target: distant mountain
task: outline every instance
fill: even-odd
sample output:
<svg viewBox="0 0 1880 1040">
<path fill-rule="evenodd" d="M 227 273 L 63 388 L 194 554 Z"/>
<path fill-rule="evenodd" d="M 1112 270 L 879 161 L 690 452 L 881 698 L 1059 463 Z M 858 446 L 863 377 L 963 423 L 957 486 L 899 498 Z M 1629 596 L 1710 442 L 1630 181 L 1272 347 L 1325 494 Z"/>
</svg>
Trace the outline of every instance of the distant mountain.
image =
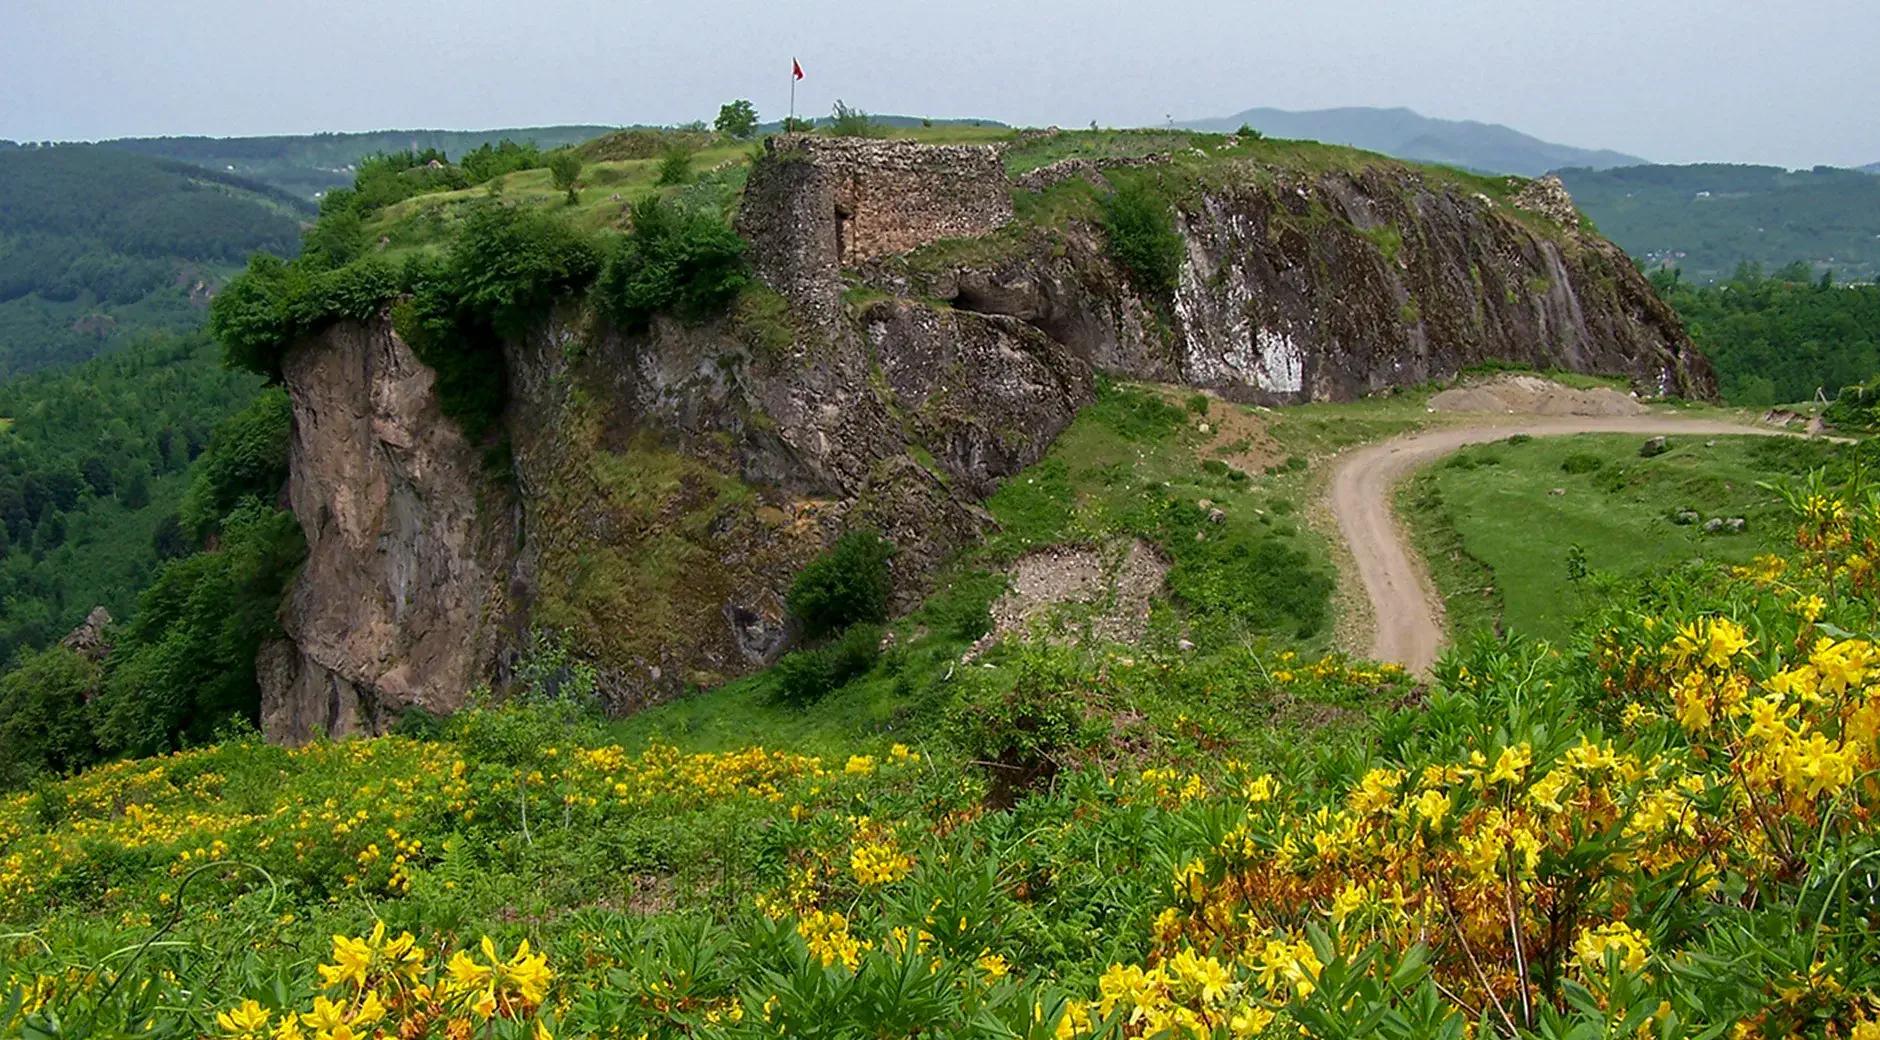
<svg viewBox="0 0 1880 1040">
<path fill-rule="evenodd" d="M 1880 274 L 1880 178 L 1860 171 L 1827 167 L 1795 172 L 1767 166 L 1704 164 L 1679 166 L 1654 165 L 1605 170 L 1567 169 L 1559 173 L 1579 206 L 1607 236 L 1650 266 L 1677 266 L 1688 280 L 1707 282 L 1729 277 L 1740 263 L 1760 264 L 1769 271 L 1801 260 L 1818 272 L 1832 270 L 1838 280 L 1871 280 Z"/>
<path fill-rule="evenodd" d="M 1272 137 L 1313 140 L 1356 147 L 1414 161 L 1432 162 L 1486 172 L 1532 176 L 1569 166 L 1598 169 L 1641 164 L 1647 160 L 1614 151 L 1584 149 L 1547 142 L 1502 125 L 1426 117 L 1406 108 L 1352 107 L 1307 111 L 1254 108 L 1226 117 L 1193 120 L 1179 125 L 1195 129 L 1230 132 L 1244 124 Z"/>
<path fill-rule="evenodd" d="M 210 288 L 258 249 L 288 255 L 296 251 L 302 221 L 313 216 L 313 206 L 300 198 L 224 172 L 87 145 L 0 148 L 0 381 L 40 368 L 77 362 L 107 351 L 136 333 L 162 329 L 181 330 L 199 325 Z"/>
<path fill-rule="evenodd" d="M 1863 172 L 1871 174 L 1880 174 L 1880 162 L 1875 162 L 1858 168 Z"/>
<path fill-rule="evenodd" d="M 129 138 L 98 142 L 105 147 L 180 161 L 261 182 L 306 198 L 353 183 L 353 166 L 366 155 L 436 148 L 455 158 L 482 145 L 508 139 L 521 143 L 533 142 L 543 150 L 583 142 L 618 129 L 599 125 L 564 125 L 470 131 L 436 130 L 390 130 L 366 132 L 219 138 L 202 136 Z"/>
</svg>

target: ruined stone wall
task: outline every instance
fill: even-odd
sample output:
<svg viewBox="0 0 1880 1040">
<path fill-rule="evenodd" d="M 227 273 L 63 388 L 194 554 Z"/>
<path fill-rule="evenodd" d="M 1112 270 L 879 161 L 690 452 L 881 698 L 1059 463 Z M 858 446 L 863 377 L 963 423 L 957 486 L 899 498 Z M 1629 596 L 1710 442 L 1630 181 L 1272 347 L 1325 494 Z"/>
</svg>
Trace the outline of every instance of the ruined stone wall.
<svg viewBox="0 0 1880 1040">
<path fill-rule="evenodd" d="M 1008 224 L 1013 218 L 1011 192 L 1000 149 L 993 146 L 936 146 L 901 140 L 780 135 L 765 140 L 769 160 L 754 167 L 740 214 L 739 229 L 751 243 L 751 257 L 760 275 L 777 290 L 799 297 L 833 291 L 839 271 L 881 257 L 904 253 L 941 239 L 982 235 Z"/>
</svg>

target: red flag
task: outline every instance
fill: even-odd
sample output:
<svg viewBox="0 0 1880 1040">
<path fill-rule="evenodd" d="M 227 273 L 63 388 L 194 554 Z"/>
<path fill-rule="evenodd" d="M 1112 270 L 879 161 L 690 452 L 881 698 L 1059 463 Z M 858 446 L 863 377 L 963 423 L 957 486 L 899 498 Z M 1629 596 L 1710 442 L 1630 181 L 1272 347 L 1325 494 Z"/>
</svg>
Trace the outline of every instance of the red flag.
<svg viewBox="0 0 1880 1040">
<path fill-rule="evenodd" d="M 804 78 L 804 72 L 797 60 L 793 58 L 792 62 L 793 70 L 793 80 L 800 80 Z"/>
</svg>

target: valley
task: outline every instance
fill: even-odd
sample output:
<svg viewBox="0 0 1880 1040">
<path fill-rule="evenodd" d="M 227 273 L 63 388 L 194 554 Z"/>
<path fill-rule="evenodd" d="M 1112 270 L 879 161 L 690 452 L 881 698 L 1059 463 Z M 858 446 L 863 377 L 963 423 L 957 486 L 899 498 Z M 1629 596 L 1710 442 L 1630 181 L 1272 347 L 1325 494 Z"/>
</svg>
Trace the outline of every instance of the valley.
<svg viewBox="0 0 1880 1040">
<path fill-rule="evenodd" d="M 1646 275 L 1551 178 L 1487 175 L 1312 142 L 1189 129 L 1040 131 L 972 121 L 877 120 L 839 103 L 829 120 L 777 135 L 746 125 L 622 131 L 364 157 L 327 184 L 299 167 L 332 159 L 274 139 L 246 173 L 321 199 L 318 215 L 236 271 L 220 256 L 202 334 L 137 341 L 0 385 L 6 670 L 0 677 L 0 1035 L 315 1040 L 607 1037 L 1353 1037 L 1858 1037 L 1880 1028 L 1866 863 L 1880 765 L 1879 520 L 1870 473 L 1873 390 L 1775 410 L 1736 404 L 1868 363 L 1866 295 L 1781 274 L 1709 288 Z M 187 178 L 149 183 L 297 212 L 271 188 Z M 232 158 L 226 141 L 156 139 L 168 154 Z"/>
</svg>

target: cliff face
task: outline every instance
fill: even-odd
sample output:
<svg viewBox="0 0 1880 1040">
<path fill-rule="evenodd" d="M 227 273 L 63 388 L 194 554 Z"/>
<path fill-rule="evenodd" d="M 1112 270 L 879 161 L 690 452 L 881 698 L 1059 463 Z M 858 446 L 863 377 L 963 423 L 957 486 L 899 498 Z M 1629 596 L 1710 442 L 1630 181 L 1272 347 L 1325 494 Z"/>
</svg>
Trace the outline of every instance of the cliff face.
<svg viewBox="0 0 1880 1040">
<path fill-rule="evenodd" d="M 412 707 L 442 713 L 459 708 L 468 689 L 493 672 L 507 640 L 498 633 L 507 619 L 503 583 L 513 555 L 514 521 L 483 468 L 481 454 L 439 410 L 432 373 L 382 322 L 340 324 L 289 352 L 283 368 L 295 419 L 290 455 L 289 500 L 306 535 L 309 554 L 281 612 L 287 639 L 264 649 L 258 669 L 263 689 L 262 724 L 269 737 L 294 743 L 322 734 L 377 733 Z"/>
<path fill-rule="evenodd" d="M 430 374 L 384 321 L 338 326 L 292 350 L 284 370 L 296 417 L 290 493 L 311 553 L 282 611 L 288 640 L 263 652 L 264 728 L 279 740 L 380 731 L 405 710 L 452 711 L 479 681 L 500 686 L 528 629 L 554 630 L 597 665 L 617 711 L 737 676 L 771 662 L 789 643 L 782 595 L 794 573 L 844 528 L 869 524 L 897 542 L 896 577 L 910 599 L 930 571 L 992 522 L 977 504 L 1004 477 L 1037 460 L 1092 393 L 1096 373 L 1193 384 L 1245 401 L 1331 400 L 1443 376 L 1488 359 L 1627 376 L 1653 390 L 1709 394 L 1708 367 L 1621 253 L 1578 227 L 1569 201 L 1538 181 L 1518 205 L 1431 182 L 1397 164 L 1312 174 L 1249 167 L 1198 179 L 1176 204 L 1186 256 L 1173 300 L 1146 302 L 1105 254 L 1102 232 L 1087 219 L 1020 220 L 996 150 L 787 138 L 753 169 L 739 222 L 765 290 L 731 316 L 700 328 L 660 322 L 647 335 L 625 336 L 573 302 L 506 349 L 508 460 L 495 466 L 440 413 Z M 1066 183 L 1091 170 L 1080 160 L 1027 175 L 1046 191 L 1101 191 Z"/>
</svg>

